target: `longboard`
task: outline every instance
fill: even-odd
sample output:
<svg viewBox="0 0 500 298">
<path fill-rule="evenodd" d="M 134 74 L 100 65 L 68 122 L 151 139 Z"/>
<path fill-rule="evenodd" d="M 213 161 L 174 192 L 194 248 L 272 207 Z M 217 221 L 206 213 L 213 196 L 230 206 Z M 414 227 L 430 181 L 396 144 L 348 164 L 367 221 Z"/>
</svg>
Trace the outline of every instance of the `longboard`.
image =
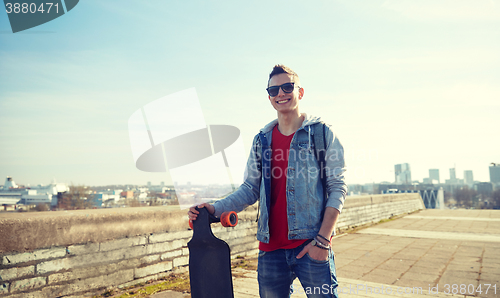
<svg viewBox="0 0 500 298">
<path fill-rule="evenodd" d="M 210 223 L 220 221 L 225 226 L 235 226 L 237 223 L 237 216 L 235 212 L 224 213 L 219 220 L 207 212 L 206 208 L 196 208 L 199 212 L 196 220 L 189 223 L 193 229 L 193 238 L 188 242 L 189 256 L 189 269 L 191 292 L 191 298 L 234 298 L 231 269 L 230 249 L 228 244 L 214 235 L 211 229 Z"/>
</svg>

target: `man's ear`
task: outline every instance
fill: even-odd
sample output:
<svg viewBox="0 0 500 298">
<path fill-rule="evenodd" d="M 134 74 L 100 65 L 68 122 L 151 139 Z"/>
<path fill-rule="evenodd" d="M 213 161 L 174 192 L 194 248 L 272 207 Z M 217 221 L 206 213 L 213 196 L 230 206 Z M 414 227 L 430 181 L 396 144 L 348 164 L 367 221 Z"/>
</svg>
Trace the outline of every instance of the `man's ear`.
<svg viewBox="0 0 500 298">
<path fill-rule="evenodd" d="M 302 98 L 304 95 L 304 88 L 300 88 L 299 91 L 299 99 L 303 99 Z"/>
</svg>

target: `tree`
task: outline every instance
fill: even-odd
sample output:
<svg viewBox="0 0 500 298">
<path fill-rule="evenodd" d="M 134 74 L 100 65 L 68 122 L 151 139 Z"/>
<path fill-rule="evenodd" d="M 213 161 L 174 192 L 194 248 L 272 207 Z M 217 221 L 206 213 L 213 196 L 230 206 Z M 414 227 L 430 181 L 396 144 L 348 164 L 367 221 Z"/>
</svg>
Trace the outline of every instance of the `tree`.
<svg viewBox="0 0 500 298">
<path fill-rule="evenodd" d="M 130 200 L 128 205 L 130 206 L 128 207 L 141 207 L 141 204 L 139 200 L 137 199 L 132 199 L 133 200 Z"/>
<path fill-rule="evenodd" d="M 473 206 L 473 199 L 475 199 L 477 195 L 477 191 L 470 189 L 466 186 L 464 187 L 459 189 L 455 189 L 453 196 L 455 200 L 459 206 L 469 208 Z"/>
<path fill-rule="evenodd" d="M 58 201 L 57 208 L 60 209 L 64 210 L 68 210 L 72 209 L 71 204 L 71 198 L 63 193 L 62 194 L 58 194 Z"/>
<path fill-rule="evenodd" d="M 453 198 L 453 196 L 451 192 L 445 191 L 444 194 L 444 201 L 446 206 L 447 204 L 447 206 L 456 204 L 456 202 Z"/>
<path fill-rule="evenodd" d="M 500 209 L 500 189 L 496 189 L 492 194 L 492 207 L 496 209 Z"/>
<path fill-rule="evenodd" d="M 72 184 L 69 188 L 69 191 L 63 194 L 59 204 L 59 208 L 68 210 L 69 209 L 86 209 L 92 207 L 91 199 L 92 195 L 92 191 L 88 187 L 81 185 L 76 186 Z"/>
<path fill-rule="evenodd" d="M 50 209 L 48 205 L 45 203 L 39 203 L 35 208 L 36 211 L 48 211 Z"/>
</svg>

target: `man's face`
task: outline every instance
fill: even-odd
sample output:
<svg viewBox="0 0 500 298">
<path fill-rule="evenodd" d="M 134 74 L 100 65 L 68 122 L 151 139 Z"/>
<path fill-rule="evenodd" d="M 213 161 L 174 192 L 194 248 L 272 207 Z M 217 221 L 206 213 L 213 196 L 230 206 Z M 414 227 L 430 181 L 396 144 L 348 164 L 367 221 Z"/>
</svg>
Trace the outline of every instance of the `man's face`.
<svg viewBox="0 0 500 298">
<path fill-rule="evenodd" d="M 298 88 L 299 82 L 294 82 L 294 76 L 284 73 L 273 76 L 269 82 L 269 87 L 274 86 L 279 86 L 286 83 L 295 83 L 295 89 L 290 93 L 285 93 L 280 87 L 278 95 L 272 97 L 268 95 L 268 97 L 273 107 L 280 113 L 289 113 L 298 110 L 299 101 L 302 97 L 304 93 L 303 88 Z"/>
</svg>

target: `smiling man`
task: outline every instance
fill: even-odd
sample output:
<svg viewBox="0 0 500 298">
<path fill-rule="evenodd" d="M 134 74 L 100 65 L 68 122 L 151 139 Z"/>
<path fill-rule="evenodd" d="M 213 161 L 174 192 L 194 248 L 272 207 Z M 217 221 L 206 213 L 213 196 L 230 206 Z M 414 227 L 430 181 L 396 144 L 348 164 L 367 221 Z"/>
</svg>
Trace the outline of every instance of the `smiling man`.
<svg viewBox="0 0 500 298">
<path fill-rule="evenodd" d="M 337 281 L 334 262 L 334 255 L 331 249 L 331 241 L 337 219 L 344 203 L 347 190 L 343 175 L 345 168 L 343 147 L 328 125 L 323 124 L 318 117 L 313 117 L 299 112 L 299 103 L 304 96 L 304 88 L 300 87 L 299 77 L 294 71 L 283 65 L 276 65 L 269 76 L 267 91 L 270 103 L 277 112 L 277 119 L 265 126 L 255 137 L 247 165 L 245 181 L 233 194 L 212 204 L 201 204 L 217 217 L 227 211 L 240 211 L 259 201 L 259 212 L 257 238 L 260 242 L 259 247 L 258 270 L 259 292 L 261 297 L 289 297 L 293 291 L 292 282 L 297 276 L 303 287 L 299 292 L 305 292 L 310 297 L 337 297 Z M 321 129 L 324 134 L 324 148 L 315 148 L 314 136 Z M 189 217 L 194 221 L 199 213 L 193 206 L 188 212 Z M 324 166 L 321 167 L 317 157 L 320 150 L 324 152 Z M 322 170 L 326 177 L 323 183 L 320 174 Z"/>
</svg>

